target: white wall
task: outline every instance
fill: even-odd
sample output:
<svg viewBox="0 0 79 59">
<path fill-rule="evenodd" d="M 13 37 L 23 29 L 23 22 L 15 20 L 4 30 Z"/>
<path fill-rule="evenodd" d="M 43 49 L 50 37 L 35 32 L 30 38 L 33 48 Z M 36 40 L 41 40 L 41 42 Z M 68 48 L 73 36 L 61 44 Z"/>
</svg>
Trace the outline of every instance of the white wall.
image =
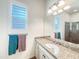
<svg viewBox="0 0 79 59">
<path fill-rule="evenodd" d="M 7 23 L 8 19 L 8 11 L 7 13 L 8 9 L 8 0 L 0 0 L 0 59 L 8 59 L 7 58 L 7 52 L 8 54 L 7 50 L 8 52 L 8 46 L 7 48 L 8 44 L 8 41 L 7 36 L 8 34 L 7 35 L 8 32 L 7 28 L 8 30 L 7 26 L 8 27 Z M 6 58 L 5 58 L 5 57 L 6 57 Z"/>
<path fill-rule="evenodd" d="M 54 30 L 53 28 L 54 24 L 53 25 L 54 20 L 54 16 L 52 15 L 48 15 L 48 12 L 47 14 L 49 7 L 49 5 L 50 7 L 52 3 L 50 3 L 54 1 L 55 2 L 57 0 L 46 0 L 45 13 L 44 26 L 44 35 L 47 36 L 53 35 L 52 34 Z"/>
<path fill-rule="evenodd" d="M 44 34 L 45 36 L 49 36 L 53 34 L 54 30 L 54 18 L 51 14 L 51 16 L 47 16 L 45 20 L 44 21 Z"/>
<path fill-rule="evenodd" d="M 79 12 L 72 14 L 70 20 L 71 18 L 71 22 L 78 22 L 79 20 Z"/>
<path fill-rule="evenodd" d="M 44 26 L 43 22 L 45 14 L 44 11 L 45 13 L 45 1 L 43 0 L 16 0 L 23 3 L 28 7 L 28 14 L 29 12 L 28 17 L 28 30 L 24 29 L 26 30 L 15 30 L 11 29 L 11 19 L 9 11 L 10 11 L 10 2 L 13 2 L 10 0 L 1 0 L 0 3 L 0 8 L 1 6 L 0 13 L 0 34 L 1 32 L 0 39 L 0 58 L 3 59 L 28 59 L 29 57 L 33 57 L 35 53 L 34 54 L 35 48 L 34 41 L 34 37 L 41 36 L 43 36 L 44 33 L 43 30 L 44 32 L 43 27 Z M 26 46 L 27 44 L 27 50 L 25 52 L 19 53 L 14 54 L 16 55 L 8 56 L 8 45 L 9 41 L 8 38 L 8 34 L 12 34 L 13 32 L 13 34 L 22 33 L 27 33 L 28 32 L 27 42 Z"/>
<path fill-rule="evenodd" d="M 43 23 L 44 17 L 45 13 L 44 15 L 45 9 L 45 1 L 43 0 L 27 0 L 26 3 L 28 7 L 29 13 L 29 28 L 28 33 L 29 31 L 28 36 L 29 34 L 28 39 L 28 52 L 30 57 L 32 57 L 34 54 L 35 47 L 34 42 L 34 37 L 41 36 L 43 36 L 43 32 L 44 34 L 43 29 Z M 30 53 L 29 54 L 29 52 L 30 52 Z M 27 56 L 26 55 L 26 57 L 27 57 Z"/>
</svg>

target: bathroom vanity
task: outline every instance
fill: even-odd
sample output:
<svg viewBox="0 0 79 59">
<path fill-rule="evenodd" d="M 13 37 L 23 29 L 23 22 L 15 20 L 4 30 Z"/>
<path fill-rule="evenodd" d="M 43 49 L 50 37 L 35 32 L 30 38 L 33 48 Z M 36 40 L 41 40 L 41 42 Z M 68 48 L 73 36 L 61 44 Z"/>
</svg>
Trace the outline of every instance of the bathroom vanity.
<svg viewBox="0 0 79 59">
<path fill-rule="evenodd" d="M 53 55 L 51 55 L 49 51 L 48 52 L 46 45 L 45 47 L 41 44 L 42 43 L 37 41 L 36 44 L 36 58 L 39 59 L 58 59 Z"/>
<path fill-rule="evenodd" d="M 36 58 L 39 59 L 79 59 L 79 52 L 75 51 L 64 46 L 56 43 L 46 38 L 38 38 L 34 41 L 36 41 Z"/>
</svg>

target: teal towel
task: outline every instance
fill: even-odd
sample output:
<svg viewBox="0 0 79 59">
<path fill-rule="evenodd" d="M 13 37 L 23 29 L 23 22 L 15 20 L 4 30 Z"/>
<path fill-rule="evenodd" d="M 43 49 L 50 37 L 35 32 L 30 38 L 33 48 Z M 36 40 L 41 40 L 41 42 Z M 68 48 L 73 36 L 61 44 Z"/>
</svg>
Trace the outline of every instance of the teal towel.
<svg viewBox="0 0 79 59">
<path fill-rule="evenodd" d="M 56 32 L 55 34 L 55 38 L 60 39 L 61 39 L 61 33 L 60 32 Z"/>
<path fill-rule="evenodd" d="M 9 52 L 8 50 L 9 55 L 15 54 L 17 49 L 18 43 L 18 35 L 9 35 Z"/>
</svg>

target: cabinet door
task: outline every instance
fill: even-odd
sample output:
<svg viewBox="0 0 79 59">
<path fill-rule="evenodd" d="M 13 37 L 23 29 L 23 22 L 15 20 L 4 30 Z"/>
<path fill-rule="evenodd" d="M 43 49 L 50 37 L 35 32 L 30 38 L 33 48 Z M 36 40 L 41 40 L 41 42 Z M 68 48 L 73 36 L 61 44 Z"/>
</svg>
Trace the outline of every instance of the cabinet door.
<svg viewBox="0 0 79 59">
<path fill-rule="evenodd" d="M 47 55 L 43 54 L 42 57 L 42 59 L 49 59 Z"/>
<path fill-rule="evenodd" d="M 40 59 L 49 59 L 47 55 L 46 56 L 45 52 L 40 50 L 40 51 L 39 55 Z"/>
<path fill-rule="evenodd" d="M 39 47 L 39 59 L 56 59 L 48 53 L 45 49 L 40 46 Z"/>
<path fill-rule="evenodd" d="M 39 44 L 36 43 L 36 58 L 39 59 Z"/>
</svg>

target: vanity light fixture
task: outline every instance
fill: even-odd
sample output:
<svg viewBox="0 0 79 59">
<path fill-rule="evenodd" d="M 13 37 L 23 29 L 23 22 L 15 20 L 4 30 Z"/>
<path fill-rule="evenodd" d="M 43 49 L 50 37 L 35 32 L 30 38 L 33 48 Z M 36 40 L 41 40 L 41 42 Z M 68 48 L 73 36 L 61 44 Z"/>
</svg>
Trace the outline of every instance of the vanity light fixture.
<svg viewBox="0 0 79 59">
<path fill-rule="evenodd" d="M 70 9 L 72 7 L 70 5 L 66 5 L 65 7 L 65 0 L 60 0 L 60 1 L 54 4 L 53 5 L 53 6 L 49 8 L 48 13 L 49 15 L 53 14 L 54 15 L 58 15 L 56 14 L 61 13 L 65 11 L 66 10 Z M 77 12 L 75 11 L 77 10 L 73 11 L 73 12 Z M 63 8 L 63 9 L 62 10 L 62 8 Z"/>
<path fill-rule="evenodd" d="M 64 7 L 64 10 L 67 10 L 71 8 L 72 7 L 68 5 Z"/>
<path fill-rule="evenodd" d="M 65 1 L 64 0 L 60 0 L 58 5 L 59 7 L 65 5 Z"/>
<path fill-rule="evenodd" d="M 54 11 L 58 9 L 58 8 L 55 4 L 51 9 Z"/>
<path fill-rule="evenodd" d="M 59 12 L 57 13 L 62 13 L 64 11 L 61 9 L 57 11 Z"/>
<path fill-rule="evenodd" d="M 54 12 L 53 15 L 57 15 L 57 12 Z"/>
</svg>

